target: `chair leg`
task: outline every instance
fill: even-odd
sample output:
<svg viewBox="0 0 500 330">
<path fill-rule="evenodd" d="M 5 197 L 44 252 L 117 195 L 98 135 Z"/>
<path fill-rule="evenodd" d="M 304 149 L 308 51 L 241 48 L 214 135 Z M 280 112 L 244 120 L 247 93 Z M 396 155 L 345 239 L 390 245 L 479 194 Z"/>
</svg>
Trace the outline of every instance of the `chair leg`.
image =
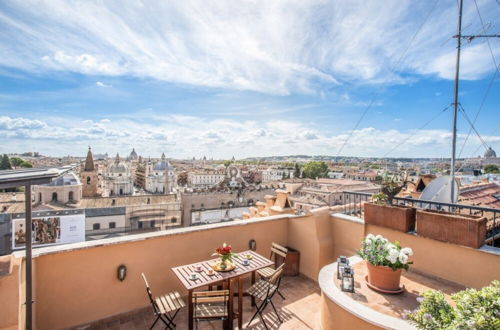
<svg viewBox="0 0 500 330">
<path fill-rule="evenodd" d="M 280 323 L 282 323 L 282 321 L 271 299 L 270 302 L 270 303 Z"/>
<path fill-rule="evenodd" d="M 261 312 L 258 313 L 262 321 L 266 330 L 267 330 L 269 329 Z"/>
<path fill-rule="evenodd" d="M 286 299 L 282 293 L 278 290 L 277 292 L 280 297 L 284 300 Z"/>
<path fill-rule="evenodd" d="M 255 317 L 263 311 L 266 305 L 267 305 L 265 301 L 263 301 L 261 305 L 257 307 L 257 309 L 256 311 L 248 323 L 247 326 L 248 327 Z"/>
<path fill-rule="evenodd" d="M 159 314 L 152 325 L 151 324 L 150 330 L 152 330 L 156 324 L 159 319 L 160 319 L 160 315 Z"/>
</svg>

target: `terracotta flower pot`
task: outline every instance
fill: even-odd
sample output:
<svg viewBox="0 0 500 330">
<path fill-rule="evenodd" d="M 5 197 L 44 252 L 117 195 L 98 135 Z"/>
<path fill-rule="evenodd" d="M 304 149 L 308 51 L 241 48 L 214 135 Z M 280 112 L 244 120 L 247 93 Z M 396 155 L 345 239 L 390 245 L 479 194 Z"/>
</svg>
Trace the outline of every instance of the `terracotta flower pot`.
<svg viewBox="0 0 500 330">
<path fill-rule="evenodd" d="M 370 284 L 378 289 L 386 291 L 396 291 L 400 290 L 400 281 L 402 269 L 394 271 L 390 268 L 385 266 L 375 266 L 368 262 L 367 263 L 368 277 L 368 281 Z"/>
</svg>

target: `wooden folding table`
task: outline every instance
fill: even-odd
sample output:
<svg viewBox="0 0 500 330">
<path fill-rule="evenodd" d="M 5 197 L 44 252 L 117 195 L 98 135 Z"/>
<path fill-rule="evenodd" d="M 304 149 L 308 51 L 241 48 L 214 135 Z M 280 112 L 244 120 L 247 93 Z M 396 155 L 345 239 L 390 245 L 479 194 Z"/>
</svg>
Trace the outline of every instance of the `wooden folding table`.
<svg viewBox="0 0 500 330">
<path fill-rule="evenodd" d="M 192 292 L 196 289 L 223 282 L 226 282 L 230 292 L 228 309 L 229 321 L 229 327 L 232 328 L 233 319 L 237 314 L 238 320 L 238 326 L 241 330 L 243 317 L 242 312 L 243 285 L 242 277 L 247 274 L 252 274 L 251 278 L 252 284 L 255 283 L 255 274 L 257 270 L 274 265 L 274 262 L 264 257 L 253 251 L 249 250 L 244 252 L 238 253 L 233 257 L 233 262 L 236 267 L 232 271 L 224 272 L 216 272 L 211 276 L 207 274 L 212 265 L 216 263 L 218 259 L 207 260 L 192 264 L 175 267 L 171 269 L 188 292 L 189 326 L 189 330 L 193 329 L 193 305 Z M 233 309 L 233 303 L 234 281 L 238 280 L 238 312 L 235 313 Z M 246 266 L 242 263 L 246 255 L 252 255 L 249 265 Z M 197 273 L 197 278 L 194 280 L 191 279 L 191 273 Z M 200 265 L 202 269 L 201 272 L 196 272 L 196 265 Z"/>
</svg>

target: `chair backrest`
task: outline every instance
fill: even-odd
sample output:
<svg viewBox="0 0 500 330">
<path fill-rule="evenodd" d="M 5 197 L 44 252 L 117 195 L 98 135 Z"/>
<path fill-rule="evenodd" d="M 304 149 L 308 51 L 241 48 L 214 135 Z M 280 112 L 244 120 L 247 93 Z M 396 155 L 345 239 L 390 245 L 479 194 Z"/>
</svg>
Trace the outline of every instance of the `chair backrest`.
<svg viewBox="0 0 500 330">
<path fill-rule="evenodd" d="M 270 299 L 276 292 L 279 288 L 284 270 L 285 264 L 283 263 L 275 270 L 269 279 L 268 283 L 267 298 Z"/>
<path fill-rule="evenodd" d="M 144 273 L 141 273 L 142 278 L 144 282 L 146 289 L 146 291 L 150 300 L 150 302 L 153 308 L 155 314 L 161 313 L 160 312 L 159 308 L 156 304 L 156 303 L 153 298 L 152 292 L 150 288 L 146 277 Z"/>
<path fill-rule="evenodd" d="M 282 264 L 274 271 L 269 280 L 269 282 L 275 285 L 277 285 L 277 281 L 278 283 L 284 271 L 285 264 Z"/>
<path fill-rule="evenodd" d="M 288 249 L 278 244 L 273 242 L 271 248 L 271 252 L 270 259 L 273 260 L 273 257 L 277 256 L 275 255 L 280 255 L 281 257 L 286 258 L 288 251 Z"/>
</svg>

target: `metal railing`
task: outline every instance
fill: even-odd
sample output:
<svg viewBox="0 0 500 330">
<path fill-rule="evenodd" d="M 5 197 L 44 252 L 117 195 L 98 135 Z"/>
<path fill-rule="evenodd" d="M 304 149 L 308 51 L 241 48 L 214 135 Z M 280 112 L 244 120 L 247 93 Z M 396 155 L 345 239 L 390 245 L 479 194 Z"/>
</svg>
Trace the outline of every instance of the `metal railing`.
<svg viewBox="0 0 500 330">
<path fill-rule="evenodd" d="M 398 197 L 394 197 L 393 202 L 394 205 L 408 206 L 420 209 L 429 209 L 448 212 L 456 214 L 479 216 L 485 216 L 488 220 L 487 224 L 486 243 L 488 244 L 495 245 L 495 243 L 500 241 L 500 209 L 490 208 L 470 205 L 440 202 Z M 372 193 L 342 191 L 343 211 L 346 214 L 356 216 L 363 218 L 364 215 L 362 203 L 366 202 L 372 202 Z"/>
</svg>

